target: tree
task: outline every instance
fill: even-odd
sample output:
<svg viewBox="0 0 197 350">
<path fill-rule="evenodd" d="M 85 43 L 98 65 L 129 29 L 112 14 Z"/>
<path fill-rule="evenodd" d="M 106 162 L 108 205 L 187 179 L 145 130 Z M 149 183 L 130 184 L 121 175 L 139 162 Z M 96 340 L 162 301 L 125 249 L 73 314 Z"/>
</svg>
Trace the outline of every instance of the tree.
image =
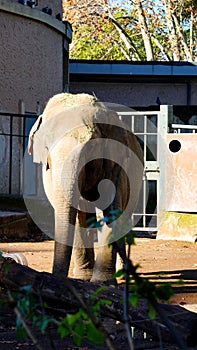
<svg viewBox="0 0 197 350">
<path fill-rule="evenodd" d="M 151 60 L 174 61 L 193 61 L 197 60 L 197 0 L 160 0 L 158 3 L 153 0 L 141 0 L 121 1 L 99 0 L 95 2 L 92 0 L 85 1 L 79 0 L 71 0 L 69 1 L 63 0 L 64 14 L 64 18 L 72 23 L 74 32 L 74 38 L 71 48 L 71 58 L 102 59 L 111 59 L 142 60 L 153 61 Z"/>
</svg>

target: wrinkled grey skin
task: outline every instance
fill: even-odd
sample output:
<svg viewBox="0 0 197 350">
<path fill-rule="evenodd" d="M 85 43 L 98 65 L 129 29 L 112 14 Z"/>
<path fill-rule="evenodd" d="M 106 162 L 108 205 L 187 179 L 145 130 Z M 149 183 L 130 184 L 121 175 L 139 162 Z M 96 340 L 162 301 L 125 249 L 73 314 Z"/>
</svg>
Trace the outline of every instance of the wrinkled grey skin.
<svg viewBox="0 0 197 350">
<path fill-rule="evenodd" d="M 60 94 L 53 97 L 48 103 L 44 111 L 32 128 L 29 138 L 29 153 L 33 154 L 35 162 L 43 162 L 43 182 L 46 194 L 54 208 L 55 216 L 55 243 L 53 273 L 59 276 L 68 276 L 72 250 L 74 255 L 75 271 L 75 278 L 94 281 L 110 281 L 115 271 L 116 259 L 116 253 L 113 247 L 106 244 L 99 247 L 96 259 L 94 253 L 94 229 L 88 229 L 87 220 L 93 217 L 96 221 L 94 202 L 99 200 L 98 185 L 102 179 L 109 179 L 114 183 L 116 190 L 115 196 L 110 204 L 105 207 L 105 202 L 110 198 L 102 200 L 101 207 L 105 216 L 110 216 L 111 209 L 115 210 L 126 211 L 126 215 L 130 216 L 138 199 L 141 186 L 143 170 L 143 161 L 141 149 L 134 135 L 127 131 L 115 112 L 110 111 L 91 96 L 83 94 L 76 95 L 66 94 Z M 129 179 L 125 172 L 119 164 L 126 164 L 129 156 L 129 151 L 135 154 L 138 164 L 132 161 L 131 179 Z M 109 147 L 112 140 L 119 142 L 125 146 L 123 150 L 118 147 Z M 69 121 L 74 122 L 74 117 L 78 126 L 69 132 L 63 132 L 69 129 Z M 107 183 L 104 190 L 105 194 L 112 197 L 112 193 Z M 123 237 L 119 242 L 124 250 Z M 93 202 L 90 210 L 86 206 Z M 106 125 L 106 117 L 110 122 Z M 82 226 L 87 228 L 84 233 Z M 131 195 L 132 200 L 128 202 Z M 123 125 L 123 129 L 118 128 Z M 68 105 L 72 107 L 68 109 Z"/>
</svg>

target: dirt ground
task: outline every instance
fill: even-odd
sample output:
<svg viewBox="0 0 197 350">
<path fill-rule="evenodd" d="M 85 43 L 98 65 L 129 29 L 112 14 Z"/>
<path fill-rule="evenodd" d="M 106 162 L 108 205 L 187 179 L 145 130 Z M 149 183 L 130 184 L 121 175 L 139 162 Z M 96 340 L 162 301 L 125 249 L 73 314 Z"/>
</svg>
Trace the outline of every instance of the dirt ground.
<svg viewBox="0 0 197 350">
<path fill-rule="evenodd" d="M 184 285 L 175 288 L 176 293 L 171 302 L 194 304 L 197 304 L 197 244 L 188 242 L 178 241 L 168 241 L 145 238 L 135 238 L 135 244 L 131 249 L 131 258 L 134 263 L 140 264 L 139 272 L 153 280 L 175 282 L 181 279 L 184 281 Z M 12 253 L 22 253 L 27 260 L 28 266 L 38 271 L 52 272 L 53 253 L 54 241 L 45 241 L 43 242 L 33 242 L 29 243 L 25 242 L 0 243 L 0 251 Z M 69 276 L 73 277 L 72 271 L 73 265 L 71 261 L 71 266 Z M 157 275 L 159 272 L 159 278 Z"/>
<path fill-rule="evenodd" d="M 157 279 L 162 277 L 153 276 L 157 273 L 163 272 L 162 280 L 174 282 L 179 279 L 183 279 L 185 284 L 176 290 L 187 294 L 181 299 L 177 297 L 177 302 L 181 302 L 197 303 L 197 244 L 188 242 L 178 241 L 168 241 L 145 238 L 135 238 L 135 244 L 131 249 L 131 258 L 134 263 L 140 264 L 139 272 L 151 278 Z M 29 243 L 25 242 L 0 243 L 0 251 L 12 253 L 23 253 L 27 260 L 28 266 L 38 271 L 52 272 L 53 253 L 54 241 L 45 241 L 43 242 L 33 242 Z M 72 271 L 73 265 L 71 262 L 70 277 L 72 277 Z"/>
<path fill-rule="evenodd" d="M 192 311 L 197 312 L 197 247 L 196 243 L 192 243 L 180 241 L 166 241 L 147 238 L 142 238 L 135 238 L 135 244 L 131 250 L 131 258 L 134 263 L 139 263 L 141 267 L 139 270 L 143 275 L 160 282 L 165 281 L 175 282 L 181 279 L 185 282 L 182 286 L 175 286 L 174 290 L 175 292 L 169 303 L 175 303 L 183 306 Z M 23 253 L 27 260 L 28 266 L 38 271 L 44 271 L 51 272 L 52 268 L 54 241 L 45 241 L 43 242 L 34 242 L 28 243 L 26 242 L 0 243 L 0 251 L 14 253 Z M 13 347 L 7 343 L 6 337 L 3 343 L 1 340 L 1 332 L 0 334 L 0 349 L 4 350 L 5 349 L 11 350 L 16 349 L 34 349 L 34 347 L 25 347 L 24 343 L 17 343 L 12 339 L 9 341 L 13 342 Z M 63 347 L 58 349 L 68 349 L 72 350 L 81 349 L 77 347 Z M 146 349 L 160 349 L 152 343 L 152 347 L 140 347 Z M 81 350 L 88 350 L 91 348 L 84 346 Z M 93 347 L 90 349 L 99 349 L 99 347 Z M 72 278 L 72 265 L 70 275 Z M 3 346 L 4 343 L 6 347 Z"/>
</svg>

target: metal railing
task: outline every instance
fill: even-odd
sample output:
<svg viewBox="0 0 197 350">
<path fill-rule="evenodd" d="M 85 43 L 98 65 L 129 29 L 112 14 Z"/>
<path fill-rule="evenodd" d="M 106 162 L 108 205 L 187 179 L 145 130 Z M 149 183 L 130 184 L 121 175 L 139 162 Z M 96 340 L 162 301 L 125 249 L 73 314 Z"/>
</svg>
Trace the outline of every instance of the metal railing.
<svg viewBox="0 0 197 350">
<path fill-rule="evenodd" d="M 176 124 L 171 124 L 171 128 L 172 128 L 174 133 L 197 133 L 197 125 L 192 125 Z"/>
<path fill-rule="evenodd" d="M 12 113 L 8 113 L 0 112 L 0 146 L 1 148 L 0 153 L 5 151 L 6 155 L 3 164 L 1 164 L 1 170 L 0 175 L 1 185 L 6 177 L 7 181 L 5 185 L 5 189 L 1 188 L 1 194 L 21 194 L 19 193 L 13 193 L 13 178 L 18 184 L 19 189 L 21 185 L 21 169 L 20 167 L 23 155 L 27 146 L 29 130 L 30 130 L 37 117 L 38 116 L 34 113 L 16 114 Z M 5 148 L 5 150 L 2 149 L 1 142 L 2 137 L 2 144 Z M 17 168 L 16 173 L 13 169 Z M 19 166 L 16 165 L 19 164 Z"/>
</svg>

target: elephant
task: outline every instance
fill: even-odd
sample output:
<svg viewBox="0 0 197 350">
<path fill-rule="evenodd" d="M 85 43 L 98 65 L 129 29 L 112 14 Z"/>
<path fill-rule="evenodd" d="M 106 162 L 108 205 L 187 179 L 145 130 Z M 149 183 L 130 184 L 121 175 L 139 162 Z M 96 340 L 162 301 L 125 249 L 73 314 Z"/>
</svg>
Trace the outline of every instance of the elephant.
<svg viewBox="0 0 197 350">
<path fill-rule="evenodd" d="M 117 241 L 120 247 L 125 251 L 124 233 L 121 228 L 130 222 L 131 215 L 138 200 L 142 184 L 143 170 L 143 156 L 141 147 L 136 137 L 121 120 L 116 112 L 109 108 L 94 96 L 84 93 L 77 94 L 65 93 L 60 93 L 50 98 L 43 112 L 38 118 L 30 131 L 28 149 L 28 153 L 33 155 L 33 162 L 42 163 L 42 172 L 44 189 L 48 198 L 54 209 L 55 223 L 55 241 L 53 267 L 53 274 L 64 277 L 68 276 L 72 253 L 75 266 L 75 278 L 96 282 L 107 282 L 112 280 L 116 267 L 116 261 L 117 253 L 114 247 L 110 242 Z M 102 235 L 102 229 L 97 230 L 97 207 L 103 212 L 105 226 L 110 228 L 109 233 Z M 96 230 L 100 241 L 95 260 L 94 240 Z M 128 228 L 124 229 L 128 232 Z"/>
</svg>

